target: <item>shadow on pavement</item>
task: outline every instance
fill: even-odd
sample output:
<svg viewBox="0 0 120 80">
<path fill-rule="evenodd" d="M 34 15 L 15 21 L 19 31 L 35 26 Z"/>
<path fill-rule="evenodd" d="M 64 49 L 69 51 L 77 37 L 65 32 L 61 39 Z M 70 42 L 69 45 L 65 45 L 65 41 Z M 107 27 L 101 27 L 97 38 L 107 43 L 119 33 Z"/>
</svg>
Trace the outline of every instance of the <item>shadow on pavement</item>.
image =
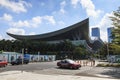
<svg viewBox="0 0 120 80">
<path fill-rule="evenodd" d="M 101 73 L 101 75 L 105 75 L 115 78 L 120 79 L 120 68 L 109 67 L 110 70 L 105 71 Z"/>
<path fill-rule="evenodd" d="M 78 69 L 73 69 L 67 68 L 55 67 L 56 69 L 65 70 L 80 70 L 80 68 Z"/>
</svg>

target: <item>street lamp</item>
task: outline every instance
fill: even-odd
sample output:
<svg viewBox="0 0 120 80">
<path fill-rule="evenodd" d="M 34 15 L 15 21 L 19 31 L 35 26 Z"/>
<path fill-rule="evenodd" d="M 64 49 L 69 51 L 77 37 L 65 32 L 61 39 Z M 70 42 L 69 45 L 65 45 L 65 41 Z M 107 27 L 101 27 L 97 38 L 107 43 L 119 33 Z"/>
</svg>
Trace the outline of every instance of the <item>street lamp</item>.
<svg viewBox="0 0 120 80">
<path fill-rule="evenodd" d="M 24 63 L 24 48 L 22 48 L 22 66 Z M 23 72 L 23 68 L 22 71 L 20 72 Z"/>
<path fill-rule="evenodd" d="M 40 52 L 38 52 L 38 61 L 40 61 Z"/>
<path fill-rule="evenodd" d="M 107 54 L 109 57 L 109 46 L 107 42 Z"/>
<path fill-rule="evenodd" d="M 107 61 L 110 57 L 109 50 L 109 46 L 107 42 Z"/>
</svg>

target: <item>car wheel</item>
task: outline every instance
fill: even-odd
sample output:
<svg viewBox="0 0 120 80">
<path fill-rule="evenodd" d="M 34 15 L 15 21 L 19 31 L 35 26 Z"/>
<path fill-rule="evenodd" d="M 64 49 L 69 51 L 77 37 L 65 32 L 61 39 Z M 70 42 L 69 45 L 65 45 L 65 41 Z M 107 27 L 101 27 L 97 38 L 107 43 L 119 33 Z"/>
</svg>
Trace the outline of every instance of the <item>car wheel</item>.
<svg viewBox="0 0 120 80">
<path fill-rule="evenodd" d="M 3 66 L 6 67 L 8 65 L 6 64 Z"/>
<path fill-rule="evenodd" d="M 72 65 L 71 67 L 70 65 L 70 69 L 73 69 Z"/>
<path fill-rule="evenodd" d="M 79 69 L 79 67 L 74 68 L 77 69 Z"/>
<path fill-rule="evenodd" d="M 15 64 L 10 64 L 13 65 Z"/>
</svg>

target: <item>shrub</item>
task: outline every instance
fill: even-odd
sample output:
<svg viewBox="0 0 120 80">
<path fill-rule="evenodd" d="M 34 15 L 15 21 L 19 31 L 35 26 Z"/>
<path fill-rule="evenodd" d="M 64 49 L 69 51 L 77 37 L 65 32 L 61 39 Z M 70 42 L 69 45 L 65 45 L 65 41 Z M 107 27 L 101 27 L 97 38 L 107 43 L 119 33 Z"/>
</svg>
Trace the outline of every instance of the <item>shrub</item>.
<svg viewBox="0 0 120 80">
<path fill-rule="evenodd" d="M 104 64 L 97 64 L 97 67 L 104 67 L 106 65 Z"/>
</svg>

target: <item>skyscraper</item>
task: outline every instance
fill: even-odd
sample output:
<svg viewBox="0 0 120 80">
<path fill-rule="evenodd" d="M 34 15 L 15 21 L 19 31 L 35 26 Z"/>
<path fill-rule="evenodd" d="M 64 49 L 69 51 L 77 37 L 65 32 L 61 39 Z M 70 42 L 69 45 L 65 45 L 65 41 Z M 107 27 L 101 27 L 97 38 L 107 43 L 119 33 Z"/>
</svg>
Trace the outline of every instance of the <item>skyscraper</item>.
<svg viewBox="0 0 120 80">
<path fill-rule="evenodd" d="M 112 33 L 113 27 L 108 27 L 110 28 L 107 28 L 108 39 L 108 43 L 111 43 L 113 39 L 112 39 L 111 35 L 112 37 Z"/>
<path fill-rule="evenodd" d="M 99 37 L 100 39 L 100 30 L 97 26 L 96 28 L 92 28 L 92 36 L 95 37 Z"/>
</svg>

